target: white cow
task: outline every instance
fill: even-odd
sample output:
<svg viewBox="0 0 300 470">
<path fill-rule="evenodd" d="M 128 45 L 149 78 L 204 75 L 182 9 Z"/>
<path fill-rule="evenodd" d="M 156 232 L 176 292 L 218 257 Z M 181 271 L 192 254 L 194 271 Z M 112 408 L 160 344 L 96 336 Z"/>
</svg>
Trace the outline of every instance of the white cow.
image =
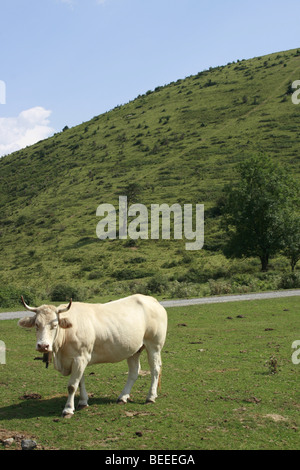
<svg viewBox="0 0 300 470">
<path fill-rule="evenodd" d="M 167 313 L 157 300 L 152 297 L 137 294 L 123 299 L 103 304 L 92 304 L 76 302 L 56 307 L 52 305 L 43 305 L 37 308 L 29 307 L 22 297 L 22 301 L 26 309 L 35 313 L 34 316 L 21 319 L 18 324 L 23 328 L 36 327 L 37 342 L 35 347 L 39 352 L 48 353 L 53 356 L 54 367 L 64 375 L 71 375 L 68 385 L 68 397 L 62 416 L 69 416 L 74 414 L 74 397 L 79 384 L 80 392 L 79 409 L 88 406 L 88 397 L 84 383 L 84 371 L 87 365 L 99 363 L 114 363 L 126 359 L 129 367 L 128 379 L 123 390 L 118 398 L 119 402 L 127 403 L 131 389 L 138 376 L 140 365 L 139 357 L 142 350 L 146 349 L 151 372 L 151 385 L 147 398 L 147 402 L 154 402 L 157 395 L 157 388 L 161 372 L 161 351 L 165 341 L 167 328 Z M 68 311 L 68 316 L 62 315 Z"/>
</svg>

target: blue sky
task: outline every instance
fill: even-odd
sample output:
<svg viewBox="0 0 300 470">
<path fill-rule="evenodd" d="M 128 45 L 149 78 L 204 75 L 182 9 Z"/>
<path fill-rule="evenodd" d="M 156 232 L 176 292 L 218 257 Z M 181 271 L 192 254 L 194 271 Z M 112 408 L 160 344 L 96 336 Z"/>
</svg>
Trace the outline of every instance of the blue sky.
<svg viewBox="0 0 300 470">
<path fill-rule="evenodd" d="M 168 0 L 2 0 L 0 7 L 1 26 L 0 31 L 1 56 L 0 69 L 0 156 L 9 153 L 62 130 L 65 125 L 72 127 L 108 110 L 125 103 L 148 90 L 197 73 L 212 66 L 223 65 L 229 62 L 300 47 L 299 34 L 299 0 L 280 1 L 276 0 Z"/>
</svg>

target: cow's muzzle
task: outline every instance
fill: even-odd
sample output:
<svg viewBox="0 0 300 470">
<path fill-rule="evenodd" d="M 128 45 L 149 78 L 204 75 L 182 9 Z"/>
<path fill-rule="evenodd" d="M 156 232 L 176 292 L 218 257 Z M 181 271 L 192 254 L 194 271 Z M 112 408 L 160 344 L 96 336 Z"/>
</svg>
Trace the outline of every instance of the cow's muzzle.
<svg viewBox="0 0 300 470">
<path fill-rule="evenodd" d="M 41 343 L 37 343 L 36 350 L 40 352 L 45 353 L 49 352 L 50 348 L 50 345 L 48 344 Z"/>
</svg>

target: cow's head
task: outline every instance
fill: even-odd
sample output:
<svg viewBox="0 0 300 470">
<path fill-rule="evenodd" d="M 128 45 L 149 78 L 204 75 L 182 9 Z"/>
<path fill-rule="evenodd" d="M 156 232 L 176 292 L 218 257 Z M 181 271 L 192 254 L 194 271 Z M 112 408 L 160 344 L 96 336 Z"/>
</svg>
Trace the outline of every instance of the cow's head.
<svg viewBox="0 0 300 470">
<path fill-rule="evenodd" d="M 73 327 L 71 323 L 67 318 L 61 318 L 61 314 L 66 312 L 71 308 L 72 302 L 72 298 L 67 306 L 56 307 L 52 305 L 43 305 L 39 307 L 31 307 L 26 304 L 22 295 L 21 299 L 25 308 L 30 311 L 35 313 L 34 316 L 23 318 L 19 320 L 18 325 L 24 328 L 31 328 L 35 326 L 37 339 L 36 350 L 44 353 L 52 351 L 54 341 L 57 333 L 58 327 L 64 328 L 64 329 Z"/>
</svg>

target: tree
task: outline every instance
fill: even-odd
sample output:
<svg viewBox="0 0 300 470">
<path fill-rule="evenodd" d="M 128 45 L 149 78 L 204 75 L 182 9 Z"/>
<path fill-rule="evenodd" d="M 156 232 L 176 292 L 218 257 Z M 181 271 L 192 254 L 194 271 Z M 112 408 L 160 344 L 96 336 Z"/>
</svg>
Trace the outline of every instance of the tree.
<svg viewBox="0 0 300 470">
<path fill-rule="evenodd" d="M 127 197 L 127 200 L 128 204 L 137 202 L 137 199 L 141 192 L 142 188 L 140 184 L 138 183 L 134 182 L 128 184 L 125 189 L 125 193 Z"/>
<path fill-rule="evenodd" d="M 282 248 L 284 235 L 284 223 L 287 219 L 290 209 L 297 199 L 298 193 L 297 186 L 285 169 L 276 164 L 269 156 L 255 156 L 240 164 L 238 168 L 239 178 L 235 186 L 228 186 L 224 187 L 225 201 L 223 212 L 228 241 L 224 248 L 225 255 L 233 257 L 256 256 L 260 258 L 262 270 L 267 270 L 270 257 Z"/>
<path fill-rule="evenodd" d="M 300 259 L 300 219 L 299 215 L 294 214 L 290 214 L 288 218 L 284 221 L 284 231 L 282 243 L 283 247 L 282 253 L 288 258 L 290 262 L 292 272 L 294 272 L 295 267 L 297 263 Z"/>
</svg>

